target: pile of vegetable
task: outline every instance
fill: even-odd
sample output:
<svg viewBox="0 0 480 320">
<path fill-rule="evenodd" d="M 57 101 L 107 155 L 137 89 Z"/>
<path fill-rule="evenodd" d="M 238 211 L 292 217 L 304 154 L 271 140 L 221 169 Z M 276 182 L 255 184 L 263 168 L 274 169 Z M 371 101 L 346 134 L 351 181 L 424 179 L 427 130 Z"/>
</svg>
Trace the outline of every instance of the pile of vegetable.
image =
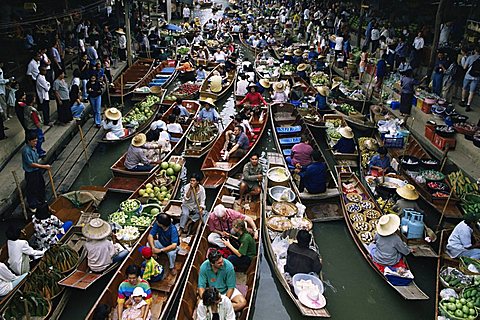
<svg viewBox="0 0 480 320">
<path fill-rule="evenodd" d="M 120 209 L 128 214 L 129 213 L 137 212 L 140 208 L 141 204 L 137 199 L 129 199 L 120 203 Z"/>
<path fill-rule="evenodd" d="M 140 233 L 137 227 L 129 226 L 125 226 L 125 227 L 121 229 L 116 233 L 116 237 L 118 240 L 125 241 L 133 241 L 139 238 L 140 234 Z"/>
<path fill-rule="evenodd" d="M 177 53 L 180 55 L 187 55 L 190 51 L 191 50 L 187 47 L 183 46 L 177 49 Z"/>
<path fill-rule="evenodd" d="M 466 298 L 462 298 L 458 299 L 459 298 L 450 297 L 447 301 L 447 299 L 442 300 L 439 305 L 440 311 L 446 316 L 452 319 L 455 317 L 455 319 L 477 319 L 478 314 L 475 308 L 475 303 L 471 301 L 467 301 Z"/>
<path fill-rule="evenodd" d="M 59 270 L 53 267 L 52 267 L 47 270 L 43 272 L 35 272 L 30 276 L 25 284 L 24 290 L 27 292 L 36 292 L 46 299 L 50 299 L 60 293 L 64 289 L 57 282 L 64 278 Z"/>
<path fill-rule="evenodd" d="M 208 121 L 198 121 L 200 122 L 195 122 L 190 132 L 187 137 L 188 139 L 189 140 L 195 143 L 203 143 L 208 142 L 215 138 L 217 136 L 218 130 L 217 126 L 216 126 L 212 123 Z"/>
<path fill-rule="evenodd" d="M 286 63 L 287 64 L 282 64 L 280 67 L 280 74 L 283 75 L 290 75 L 296 72 L 296 66 L 292 64 Z"/>
<path fill-rule="evenodd" d="M 446 287 L 455 289 L 456 290 L 460 290 L 474 284 L 474 277 L 472 276 L 466 275 L 460 271 L 456 269 L 451 267 L 447 267 L 440 272 L 440 279 L 442 280 L 442 284 Z"/>
<path fill-rule="evenodd" d="M 462 197 L 462 201 L 461 206 L 466 216 L 467 215 L 472 215 L 476 217 L 476 218 L 480 218 L 480 196 L 476 194 L 466 194 Z"/>
<path fill-rule="evenodd" d="M 176 101 L 177 99 L 177 97 L 173 95 L 165 95 L 164 100 L 165 101 Z"/>
<path fill-rule="evenodd" d="M 323 72 L 315 72 L 310 75 L 310 81 L 313 86 L 321 86 L 325 85 L 328 86 L 329 84 L 329 76 Z"/>
<path fill-rule="evenodd" d="M 23 293 L 17 292 L 10 302 L 4 313 L 3 318 L 8 320 L 13 319 L 24 319 L 27 315 L 27 310 L 30 317 L 44 317 L 48 314 L 49 310 L 49 302 L 39 294 L 34 292 L 25 292 Z"/>
<path fill-rule="evenodd" d="M 357 113 L 356 109 L 351 105 L 344 103 L 338 106 L 337 105 L 337 109 L 341 112 L 347 115 L 351 115 L 352 114 Z"/>
<path fill-rule="evenodd" d="M 178 175 L 183 167 L 180 164 L 172 162 L 161 162 L 161 169 L 158 174 L 156 174 L 152 181 L 144 185 L 144 188 L 141 188 L 138 193 L 140 197 L 144 198 L 148 198 L 155 199 L 160 202 L 167 201 L 173 196 L 172 192 L 173 184 L 176 180 Z"/>
<path fill-rule="evenodd" d="M 129 125 L 135 127 L 137 127 L 142 124 L 150 118 L 152 117 L 156 109 L 156 104 L 160 103 L 160 98 L 154 95 L 149 95 L 146 99 L 141 102 L 137 103 L 133 109 L 127 115 L 123 117 L 122 121 L 124 125 Z"/>
<path fill-rule="evenodd" d="M 475 181 L 471 181 L 470 178 L 466 177 L 463 172 L 464 171 L 459 170 L 448 174 L 448 179 L 450 183 L 450 185 L 455 186 L 455 192 L 457 196 L 463 196 L 464 194 L 471 193 L 478 193 L 479 189 L 478 185 Z"/>
<path fill-rule="evenodd" d="M 326 132 L 330 140 L 337 140 L 341 138 L 341 134 L 338 132 L 336 128 L 327 128 Z"/>
<path fill-rule="evenodd" d="M 342 126 L 342 120 L 337 118 L 338 119 L 327 119 L 325 122 L 326 126 L 329 127 L 333 127 L 337 128 L 341 126 Z"/>
<path fill-rule="evenodd" d="M 79 256 L 77 252 L 69 246 L 65 244 L 62 245 L 58 244 L 50 247 L 50 249 L 46 251 L 41 260 L 39 264 L 39 269 L 45 272 L 52 267 L 56 269 L 62 273 L 70 270 L 76 266 L 79 261 Z"/>
<path fill-rule="evenodd" d="M 200 88 L 200 85 L 194 83 L 188 82 L 181 85 L 173 91 L 171 95 L 176 97 L 176 99 L 191 96 L 199 92 Z"/>
</svg>

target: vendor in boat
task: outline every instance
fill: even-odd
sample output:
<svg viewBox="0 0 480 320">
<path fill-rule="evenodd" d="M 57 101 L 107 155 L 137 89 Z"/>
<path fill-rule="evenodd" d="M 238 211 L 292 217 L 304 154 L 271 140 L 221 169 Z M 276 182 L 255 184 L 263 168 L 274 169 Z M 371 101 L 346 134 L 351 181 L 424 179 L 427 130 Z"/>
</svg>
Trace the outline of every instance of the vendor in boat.
<svg viewBox="0 0 480 320">
<path fill-rule="evenodd" d="M 260 93 L 257 91 L 258 89 L 257 85 L 253 83 L 250 83 L 247 88 L 249 91 L 245 96 L 239 103 L 237 104 L 241 106 L 247 102 L 250 108 L 256 107 L 262 105 L 267 106 L 267 103 Z"/>
<path fill-rule="evenodd" d="M 0 262 L 0 298 L 4 297 L 5 296 L 11 292 L 15 287 L 17 287 L 28 274 L 28 272 L 26 272 L 19 276 L 15 275 L 3 262 Z M 234 319 L 236 318 L 231 318 Z"/>
<path fill-rule="evenodd" d="M 313 61 L 315 65 L 315 71 L 317 71 L 326 72 L 328 67 L 328 66 L 325 61 L 325 56 L 321 55 L 320 55 Z"/>
<path fill-rule="evenodd" d="M 300 143 L 296 144 L 292 147 L 290 156 L 286 157 L 286 161 L 288 165 L 301 169 L 303 171 L 306 167 L 312 163 L 312 154 L 314 150 L 311 145 L 312 141 L 307 135 L 302 135 Z"/>
<path fill-rule="evenodd" d="M 221 239 L 226 247 L 233 253 L 227 258 L 233 265 L 237 271 L 246 271 L 250 265 L 251 261 L 253 260 L 256 255 L 256 246 L 255 241 L 251 235 L 247 230 L 246 222 L 242 219 L 238 219 L 233 222 L 232 227 L 233 236 L 240 245 L 239 247 L 235 247 L 230 241 L 230 239 L 226 237 Z"/>
<path fill-rule="evenodd" d="M 403 241 L 397 233 L 400 225 L 400 217 L 395 214 L 388 214 L 380 217 L 377 222 L 376 229 L 376 233 L 374 237 L 374 241 L 370 244 L 368 248 L 375 264 L 380 267 L 393 266 L 406 268 L 406 266 L 403 262 L 403 256 L 408 255 L 411 251 L 407 244 Z"/>
<path fill-rule="evenodd" d="M 338 140 L 338 142 L 331 149 L 339 153 L 348 153 L 350 154 L 355 153 L 356 150 L 353 131 L 350 127 L 346 126 L 347 127 L 342 127 L 338 129 L 338 131 L 342 137 Z"/>
<path fill-rule="evenodd" d="M 150 171 L 153 167 L 154 162 L 151 162 L 145 155 L 142 147 L 144 146 L 147 141 L 145 134 L 141 133 L 135 136 L 132 140 L 131 144 L 128 149 L 124 163 L 125 169 L 132 171 Z"/>
<path fill-rule="evenodd" d="M 473 236 L 474 230 L 477 232 L 479 231 L 477 226 L 478 218 L 474 215 L 470 214 L 464 216 L 464 221 L 463 221 L 456 225 L 448 239 L 446 250 L 447 254 L 452 258 L 465 257 L 476 259 L 480 259 L 480 242 L 476 240 Z M 475 242 L 471 241 L 475 239 Z"/>
<path fill-rule="evenodd" d="M 181 46 L 185 47 L 189 47 L 190 45 L 189 41 L 186 39 L 185 35 L 181 35 L 179 39 L 177 41 L 176 46 L 180 47 Z"/>
<path fill-rule="evenodd" d="M 186 185 L 184 189 L 182 202 L 181 207 L 182 211 L 179 224 L 181 233 L 184 234 L 189 234 L 188 230 L 190 225 L 198 220 L 204 216 L 206 195 L 205 188 L 201 184 L 201 178 L 199 174 L 193 173 L 190 178 L 190 183 Z"/>
<path fill-rule="evenodd" d="M 265 99 L 270 98 L 270 94 L 269 89 L 271 88 L 271 84 L 268 78 L 262 78 L 264 79 L 260 79 L 256 84 L 257 86 L 257 90 L 264 98 Z"/>
<path fill-rule="evenodd" d="M 175 69 L 182 73 L 186 73 L 194 71 L 195 69 L 192 65 L 188 59 L 186 59 L 181 62 L 181 64 Z"/>
<path fill-rule="evenodd" d="M 303 63 L 303 59 L 302 54 L 303 56 L 303 51 L 301 49 L 297 49 L 292 53 L 294 54 L 292 58 L 291 63 L 295 65 L 299 65 L 299 64 Z"/>
<path fill-rule="evenodd" d="M 245 298 L 242 294 L 236 287 L 236 276 L 234 267 L 230 261 L 223 258 L 222 254 L 217 250 L 211 250 L 208 254 L 207 260 L 202 263 L 199 270 L 198 281 L 198 293 L 201 299 L 202 299 L 207 288 L 215 288 L 223 295 L 229 298 L 233 306 L 234 312 L 239 312 L 246 306 L 247 302 Z"/>
<path fill-rule="evenodd" d="M 171 113 L 168 118 L 167 131 L 170 134 L 174 133 L 177 134 L 183 134 L 183 128 L 180 123 L 177 122 L 178 117 L 175 114 Z"/>
<path fill-rule="evenodd" d="M 288 48 L 284 54 L 283 59 L 286 63 L 286 61 L 291 62 L 292 62 L 293 52 L 291 48 Z"/>
<path fill-rule="evenodd" d="M 225 139 L 225 144 L 221 152 L 225 161 L 228 161 L 229 158 L 242 158 L 247 152 L 250 146 L 250 142 L 248 137 L 243 131 L 243 127 L 240 125 L 236 125 L 233 131 L 229 130 L 225 133 L 226 138 Z"/>
<path fill-rule="evenodd" d="M 35 232 L 31 241 L 32 245 L 36 248 L 40 250 L 45 249 L 49 249 L 53 245 L 55 245 L 62 236 L 70 229 L 73 224 L 70 220 L 63 222 L 55 215 L 51 212 L 49 207 L 47 203 L 42 203 L 37 209 L 35 213 L 32 218 L 32 222 Z"/>
<path fill-rule="evenodd" d="M 416 201 L 419 197 L 418 193 L 414 186 L 410 184 L 406 184 L 405 186 L 397 188 L 396 191 L 397 195 L 401 197 L 396 202 L 396 203 L 392 209 L 399 214 L 402 214 L 404 209 L 411 209 L 418 212 L 424 212 L 419 206 Z"/>
<path fill-rule="evenodd" d="M 248 92 L 248 86 L 249 84 L 247 80 L 245 75 L 239 74 L 238 77 L 236 85 L 236 90 L 235 95 L 239 96 L 243 96 L 247 94 Z"/>
<path fill-rule="evenodd" d="M 165 121 L 163 121 L 163 114 L 158 113 L 155 117 L 155 120 L 151 123 L 150 127 L 150 131 L 156 131 L 160 132 L 160 129 L 166 131 L 167 129 Z"/>
<path fill-rule="evenodd" d="M 317 90 L 317 94 L 315 96 L 315 107 L 319 110 L 323 111 L 328 109 L 327 98 L 329 94 L 329 90 L 327 86 L 319 86 L 314 88 Z"/>
<path fill-rule="evenodd" d="M 208 226 L 211 233 L 209 234 L 208 239 L 209 243 L 221 248 L 226 247 L 221 238 L 228 238 L 232 231 L 233 222 L 238 219 L 244 220 L 248 226 L 248 231 L 253 234 L 254 239 L 257 240 L 258 238 L 258 231 L 254 221 L 250 216 L 241 213 L 232 209 L 225 208 L 222 204 L 218 204 L 213 210 L 210 214 L 208 220 Z"/>
<path fill-rule="evenodd" d="M 114 244 L 112 240 L 108 239 L 112 232 L 110 224 L 99 218 L 93 218 L 89 223 L 82 227 L 82 234 L 87 239 L 84 245 L 87 257 L 87 264 L 90 270 L 94 273 L 101 273 L 110 267 L 113 263 L 119 263 L 125 259 L 129 252 L 129 251 L 125 249 L 119 244 Z"/>
<path fill-rule="evenodd" d="M 299 273 L 311 274 L 318 277 L 319 273 L 321 272 L 322 266 L 318 253 L 309 247 L 310 245 L 312 236 L 311 233 L 305 230 L 299 230 L 296 238 L 297 242 L 290 244 L 287 250 L 287 255 L 286 264 L 284 268 L 285 273 L 287 273 L 292 277 Z"/>
<path fill-rule="evenodd" d="M 292 89 L 290 93 L 290 101 L 301 101 L 305 96 L 302 83 L 298 82 L 296 82 L 292 87 Z"/>
<path fill-rule="evenodd" d="M 175 269 L 175 262 L 177 254 L 178 247 L 180 243 L 177 229 L 168 215 L 164 213 L 161 213 L 156 216 L 155 221 L 151 230 L 147 238 L 148 245 L 152 250 L 154 254 L 166 253 L 169 263 L 169 271 L 171 275 L 175 276 L 177 273 Z"/>
<path fill-rule="evenodd" d="M 117 313 L 118 319 L 122 319 L 122 314 L 125 307 L 130 307 L 134 303 L 132 295 L 136 287 L 142 288 L 146 295 L 143 300 L 150 306 L 152 300 L 152 292 L 149 283 L 140 276 L 141 272 L 140 268 L 136 265 L 129 265 L 126 269 L 126 279 L 119 286 L 117 296 Z M 148 310 L 151 308 L 149 307 L 146 309 Z"/>
<path fill-rule="evenodd" d="M 10 226 L 6 231 L 8 259 L 8 265 L 15 275 L 19 276 L 26 273 L 30 272 L 30 257 L 37 259 L 41 258 L 45 254 L 46 249 L 40 250 L 36 250 L 32 248 L 29 244 L 27 240 L 20 239 L 22 231 L 20 228 L 14 226 Z"/>
<path fill-rule="evenodd" d="M 258 153 L 253 153 L 250 157 L 250 161 L 244 166 L 243 171 L 243 178 L 240 184 L 239 197 L 239 203 L 241 204 L 243 200 L 243 196 L 247 193 L 251 196 L 256 196 L 260 194 L 262 190 L 261 189 L 260 184 L 263 179 L 263 166 L 259 162 L 259 157 Z"/>
<path fill-rule="evenodd" d="M 368 165 L 370 175 L 372 171 L 377 171 L 375 172 L 382 173 L 382 172 L 386 173 L 392 170 L 390 162 L 391 161 L 386 148 L 384 147 L 379 147 L 377 150 L 377 154 L 372 157 Z"/>
<path fill-rule="evenodd" d="M 223 89 L 223 79 L 219 71 L 217 70 L 215 70 L 209 80 L 210 81 L 209 88 L 211 92 L 216 93 L 220 93 Z"/>
<path fill-rule="evenodd" d="M 340 90 L 340 86 L 341 82 L 339 81 L 333 81 L 332 86 L 330 92 L 330 97 L 335 98 L 333 99 L 344 98 L 347 96 Z"/>
<path fill-rule="evenodd" d="M 317 51 L 316 51 L 314 46 L 312 44 L 309 48 L 308 57 L 308 61 L 311 62 L 312 62 L 317 59 L 319 55 Z"/>
<path fill-rule="evenodd" d="M 172 114 L 176 116 L 178 121 L 179 118 L 188 118 L 192 115 L 185 106 L 181 105 L 176 105 L 172 111 Z M 168 131 L 168 128 L 167 129 Z"/>
<path fill-rule="evenodd" d="M 167 150 L 166 151 L 167 147 L 162 148 L 162 145 L 158 142 L 159 138 L 159 133 L 160 132 L 151 130 L 146 133 L 146 142 L 142 147 L 142 149 L 145 155 L 149 161 L 154 162 L 159 162 L 162 158 L 162 154 L 165 155 Z"/>
<path fill-rule="evenodd" d="M 273 85 L 274 93 L 272 97 L 272 101 L 278 103 L 283 103 L 288 101 L 288 96 L 285 92 L 285 85 L 283 82 L 279 81 L 280 82 L 277 82 Z"/>
<path fill-rule="evenodd" d="M 200 121 L 207 121 L 214 122 L 216 123 L 220 118 L 219 114 L 218 113 L 215 108 L 215 104 L 212 98 L 208 98 L 204 100 L 200 100 L 201 105 L 203 106 L 198 115 L 197 119 Z"/>
<path fill-rule="evenodd" d="M 297 76 L 298 76 L 302 79 L 308 82 L 309 82 L 309 78 L 307 72 L 307 68 L 308 70 L 309 65 L 305 63 L 302 63 L 297 66 Z"/>
<path fill-rule="evenodd" d="M 206 78 L 207 74 L 202 65 L 199 65 L 197 70 L 196 71 L 196 81 L 199 82 L 203 82 Z"/>
<path fill-rule="evenodd" d="M 214 60 L 215 62 L 220 64 L 225 62 L 227 58 L 227 53 L 226 53 L 219 47 L 213 55 Z"/>
<path fill-rule="evenodd" d="M 224 68 L 226 72 L 231 72 L 229 71 L 236 70 L 237 68 L 237 58 L 235 53 L 233 53 L 229 56 L 228 56 L 225 62 L 225 68 Z"/>
<path fill-rule="evenodd" d="M 205 290 L 197 308 L 196 315 L 197 315 L 196 320 L 209 320 L 213 319 L 226 320 L 235 320 L 236 318 L 232 303 L 228 297 L 224 295 L 220 294 L 217 288 L 213 287 L 209 287 L 205 289 Z"/>
<path fill-rule="evenodd" d="M 308 193 L 313 194 L 318 194 L 326 192 L 327 182 L 327 174 L 328 170 L 326 164 L 321 161 L 322 157 L 319 151 L 315 150 L 312 153 L 312 160 L 314 161 L 304 168 L 297 166 L 293 171 L 300 176 L 299 191 L 302 192 L 306 189 Z"/>
<path fill-rule="evenodd" d="M 125 136 L 126 133 L 122 123 L 122 115 L 120 111 L 116 108 L 112 107 L 105 111 L 105 119 L 103 119 L 101 124 L 104 130 L 108 131 L 105 137 L 108 140 L 117 140 Z"/>
</svg>

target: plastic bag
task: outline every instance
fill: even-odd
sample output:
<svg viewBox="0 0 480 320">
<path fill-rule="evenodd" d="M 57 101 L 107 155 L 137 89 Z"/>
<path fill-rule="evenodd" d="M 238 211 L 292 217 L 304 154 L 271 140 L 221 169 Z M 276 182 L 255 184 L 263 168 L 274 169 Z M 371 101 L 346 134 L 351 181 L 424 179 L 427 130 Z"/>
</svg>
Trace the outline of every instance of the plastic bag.
<svg viewBox="0 0 480 320">
<path fill-rule="evenodd" d="M 454 289 L 448 288 L 444 288 L 446 289 L 441 290 L 440 294 L 441 300 L 448 299 L 451 297 L 458 298 L 460 298 L 459 297 L 457 293 Z"/>
<path fill-rule="evenodd" d="M 297 208 L 298 209 L 297 214 L 296 216 L 300 218 L 303 218 L 304 217 L 305 209 L 306 211 L 306 206 L 299 202 L 298 202 L 295 204 Z"/>
</svg>

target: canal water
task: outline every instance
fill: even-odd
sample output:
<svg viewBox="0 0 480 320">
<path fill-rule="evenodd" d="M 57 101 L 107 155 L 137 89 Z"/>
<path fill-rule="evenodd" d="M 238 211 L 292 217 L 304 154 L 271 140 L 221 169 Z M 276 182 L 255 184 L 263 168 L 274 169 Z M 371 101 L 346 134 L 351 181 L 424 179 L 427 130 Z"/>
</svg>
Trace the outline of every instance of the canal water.
<svg viewBox="0 0 480 320">
<path fill-rule="evenodd" d="M 408 257 L 417 284 L 431 299 L 426 301 L 406 301 L 382 280 L 366 261 L 357 248 L 344 222 L 335 222 L 316 223 L 313 231 L 323 259 L 323 269 L 326 287 L 327 308 L 334 319 L 367 319 L 371 320 L 396 319 L 432 319 L 434 314 L 436 259 Z M 253 318 L 270 320 L 301 319 L 302 317 L 272 273 L 271 268 L 262 251 L 261 265 Z M 104 185 L 111 177 L 110 167 L 127 149 L 129 141 L 113 145 L 100 145 L 97 149 L 73 186 L 72 191 L 83 185 Z M 73 291 L 71 298 L 61 318 L 63 320 L 79 320 L 84 318 L 107 284 L 109 279 L 103 278 L 86 291 Z M 98 209 L 104 218 L 117 209 L 121 201 L 126 199 L 127 195 L 109 193 Z M 234 97 L 231 95 L 217 104 L 223 120 L 227 123 L 230 115 L 234 114 Z M 275 151 L 270 126 L 256 151 L 264 155 L 269 151 Z M 186 161 L 187 173 L 200 172 L 201 161 Z M 200 17 L 202 22 L 212 16 L 211 9 L 195 10 L 194 15 Z M 207 204 L 214 202 L 215 193 L 209 190 L 207 194 Z M 253 59 L 239 44 L 241 56 L 246 55 L 248 59 Z M 219 0 L 225 7 L 227 3 Z M 216 16 L 221 16 L 221 11 Z"/>
</svg>

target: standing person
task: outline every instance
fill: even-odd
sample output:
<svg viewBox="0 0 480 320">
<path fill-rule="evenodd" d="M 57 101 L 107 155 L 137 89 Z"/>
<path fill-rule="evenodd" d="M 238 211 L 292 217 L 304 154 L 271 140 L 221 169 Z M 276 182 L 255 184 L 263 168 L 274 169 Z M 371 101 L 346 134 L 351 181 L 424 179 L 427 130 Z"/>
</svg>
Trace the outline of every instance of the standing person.
<svg viewBox="0 0 480 320">
<path fill-rule="evenodd" d="M 57 78 L 54 82 L 53 86 L 53 90 L 55 94 L 57 106 L 58 118 L 58 122 L 62 124 L 66 124 L 73 120 L 72 114 L 70 106 L 70 95 L 68 85 L 65 79 L 65 74 L 63 70 L 60 70 Z"/>
<path fill-rule="evenodd" d="M 50 121 L 50 112 L 49 97 L 50 83 L 46 79 L 47 70 L 43 67 L 40 68 L 40 73 L 37 78 L 36 85 L 36 90 L 39 100 L 39 106 L 42 111 L 43 117 L 43 125 L 53 126 L 53 122 Z"/>
<path fill-rule="evenodd" d="M 82 89 L 82 99 L 86 102 L 88 97 L 87 90 L 87 85 L 90 73 L 90 62 L 88 59 L 86 54 L 83 54 L 81 60 L 80 60 L 78 68 L 80 72 L 80 79 L 82 83 L 81 87 Z"/>
<path fill-rule="evenodd" d="M 460 52 L 457 57 L 457 73 L 455 76 L 456 82 L 455 87 L 454 98 L 462 97 L 463 82 L 466 74 L 466 71 L 463 66 L 464 66 L 469 55 L 468 56 L 468 51 L 466 47 L 461 47 Z M 459 94 L 457 93 L 460 92 Z"/>
<path fill-rule="evenodd" d="M 448 67 L 448 63 L 443 52 L 438 52 L 437 56 L 437 60 L 436 60 L 432 77 L 432 90 L 436 95 L 441 96 L 442 95 L 442 91 L 443 81 L 444 74 Z"/>
<path fill-rule="evenodd" d="M 187 225 L 189 225 L 189 221 L 195 222 L 203 217 L 206 206 L 205 207 L 206 193 L 204 187 L 200 184 L 201 178 L 199 174 L 193 173 L 190 178 L 190 183 L 184 187 L 184 194 L 181 207 L 182 211 L 179 224 L 180 230 L 183 234 L 188 234 L 188 230 Z"/>
<path fill-rule="evenodd" d="M 473 54 L 466 58 L 463 67 L 466 71 L 463 83 L 462 98 L 460 105 L 462 106 L 466 106 L 466 111 L 470 111 L 475 91 L 480 80 L 480 47 L 476 47 Z M 468 99 L 466 102 L 467 94 L 468 92 Z"/>
<path fill-rule="evenodd" d="M 25 172 L 26 190 L 27 203 L 31 211 L 35 212 L 40 205 L 45 202 L 45 182 L 43 176 L 43 170 L 50 170 L 52 166 L 39 163 L 39 155 L 35 149 L 38 139 L 37 134 L 33 131 L 28 131 L 26 139 L 26 144 L 22 150 L 22 167 Z"/>
<path fill-rule="evenodd" d="M 424 39 L 422 35 L 422 32 L 420 31 L 415 38 L 413 42 L 413 58 L 411 64 L 414 69 L 415 69 L 420 66 L 421 62 L 422 54 L 424 46 Z"/>
<path fill-rule="evenodd" d="M 122 28 L 120 28 L 114 32 L 118 33 L 117 34 L 118 38 L 118 54 L 121 61 L 126 61 L 127 57 L 127 40 L 125 34 L 125 33 Z"/>
<path fill-rule="evenodd" d="M 387 73 L 387 67 L 385 59 L 386 59 L 386 55 L 385 54 L 378 60 L 377 65 L 376 75 L 375 90 L 378 92 L 382 91 L 383 81 Z"/>
<path fill-rule="evenodd" d="M 45 251 L 46 250 L 36 250 L 31 247 L 26 240 L 20 239 L 21 235 L 21 230 L 17 227 L 10 226 L 6 232 L 7 243 L 8 257 L 8 265 L 15 275 L 19 276 L 26 273 L 30 272 L 30 257 L 37 259 L 42 257 Z"/>
<path fill-rule="evenodd" d="M 44 157 L 46 155 L 46 151 L 42 149 L 42 145 L 44 141 L 44 134 L 42 128 L 42 120 L 40 114 L 34 106 L 35 100 L 35 95 L 29 94 L 26 98 L 26 105 L 24 109 L 24 115 L 25 127 L 28 133 L 35 133 L 36 141 L 36 145 L 35 145 L 37 153 L 40 158 Z"/>
<path fill-rule="evenodd" d="M 126 269 L 125 275 L 126 279 L 120 284 L 118 288 L 117 303 L 117 313 L 118 319 L 122 319 L 122 315 L 125 305 L 133 304 L 133 299 L 132 294 L 136 288 L 142 288 L 144 293 L 146 293 L 144 299 L 147 304 L 150 305 L 152 300 L 152 292 L 148 281 L 144 280 L 140 277 L 141 271 L 139 267 L 135 265 L 129 265 Z"/>
<path fill-rule="evenodd" d="M 41 250 L 43 249 L 48 250 L 51 246 L 56 244 L 61 237 L 70 229 L 73 224 L 72 221 L 67 221 L 63 222 L 56 216 L 51 212 L 49 207 L 47 203 L 42 203 L 37 209 L 35 213 L 32 218 L 32 222 L 35 232 L 32 239 L 32 245 L 36 248 Z"/>
<path fill-rule="evenodd" d="M 365 33 L 365 39 L 364 46 L 368 47 L 367 48 L 367 49 L 370 47 L 371 37 L 373 27 L 376 23 L 376 19 L 372 19 L 368 24 Z"/>
<path fill-rule="evenodd" d="M 458 67 L 457 63 L 454 59 L 445 71 L 444 73 L 442 85 L 442 97 L 446 100 L 447 104 L 451 104 L 452 102 L 453 95 L 455 90 L 455 84 L 456 80 L 455 76 L 457 72 Z"/>
<path fill-rule="evenodd" d="M 263 166 L 259 162 L 259 157 L 258 153 L 253 153 L 250 157 L 250 161 L 244 166 L 243 171 L 243 178 L 240 184 L 239 197 L 239 201 L 241 205 L 243 197 L 246 192 L 248 192 L 250 196 L 256 196 L 260 194 L 262 190 L 260 184 L 263 179 Z"/>
<path fill-rule="evenodd" d="M 362 82 L 364 73 L 365 73 L 366 67 L 368 60 L 368 48 L 365 46 L 363 46 L 361 52 L 359 67 L 359 83 L 361 83 Z"/>
<path fill-rule="evenodd" d="M 33 89 L 36 90 L 36 81 L 40 71 L 39 72 L 40 64 L 40 54 L 36 53 L 33 57 L 31 61 L 29 63 L 27 67 L 26 75 L 30 77 L 31 81 L 32 81 Z"/>
<path fill-rule="evenodd" d="M 18 82 L 14 80 L 13 76 L 11 81 L 9 82 L 6 87 L 8 90 L 8 94 L 6 95 L 7 109 L 7 120 L 9 120 L 14 117 L 13 116 L 16 103 L 16 93 L 19 89 L 20 87 Z"/>
<path fill-rule="evenodd" d="M 102 86 L 97 79 L 95 75 L 91 75 L 90 80 L 87 84 L 87 88 L 88 98 L 92 106 L 92 110 L 94 115 L 95 124 L 97 128 L 101 128 L 101 105 L 102 101 L 101 97 L 102 91 Z"/>
<path fill-rule="evenodd" d="M 10 82 L 10 79 L 4 79 L 3 72 L 2 67 L 3 69 L 3 61 L 0 61 L 0 140 L 2 140 L 6 138 L 4 131 L 4 126 L 3 122 L 8 119 L 8 109 L 6 95 L 6 84 Z"/>
<path fill-rule="evenodd" d="M 171 218 L 164 213 L 161 213 L 156 216 L 155 222 L 147 238 L 148 246 L 152 248 L 152 252 L 155 254 L 165 253 L 167 255 L 169 263 L 169 271 L 171 275 L 175 276 L 177 273 L 175 269 L 175 263 L 179 242 L 179 237 L 177 229 L 173 223 L 172 224 Z"/>
<path fill-rule="evenodd" d="M 25 123 L 24 112 L 26 105 L 26 100 L 27 96 L 24 90 L 17 90 L 15 94 L 16 98 L 15 109 L 15 113 L 19 121 L 25 132 L 27 131 L 26 125 Z M 33 94 L 32 97 L 34 97 Z"/>
<path fill-rule="evenodd" d="M 372 46 L 371 51 L 372 55 L 375 55 L 376 52 L 379 47 L 380 35 L 380 31 L 378 28 L 377 24 L 374 24 L 371 31 L 371 40 Z"/>
<path fill-rule="evenodd" d="M 190 10 L 188 6 L 189 5 L 184 5 L 184 7 L 182 11 L 184 22 L 189 22 L 191 14 Z"/>
<path fill-rule="evenodd" d="M 225 320 L 236 320 L 235 314 L 232 303 L 228 297 L 224 295 L 220 294 L 217 288 L 213 287 L 209 287 L 205 289 L 205 290 L 196 311 L 197 316 L 197 320 L 210 320 L 214 319 Z"/>
<path fill-rule="evenodd" d="M 400 84 L 401 86 L 400 112 L 402 116 L 410 115 L 412 106 L 412 102 L 414 94 L 414 86 L 419 84 L 426 78 L 423 78 L 421 82 L 414 79 L 412 69 L 407 69 L 403 74 Z"/>
</svg>

